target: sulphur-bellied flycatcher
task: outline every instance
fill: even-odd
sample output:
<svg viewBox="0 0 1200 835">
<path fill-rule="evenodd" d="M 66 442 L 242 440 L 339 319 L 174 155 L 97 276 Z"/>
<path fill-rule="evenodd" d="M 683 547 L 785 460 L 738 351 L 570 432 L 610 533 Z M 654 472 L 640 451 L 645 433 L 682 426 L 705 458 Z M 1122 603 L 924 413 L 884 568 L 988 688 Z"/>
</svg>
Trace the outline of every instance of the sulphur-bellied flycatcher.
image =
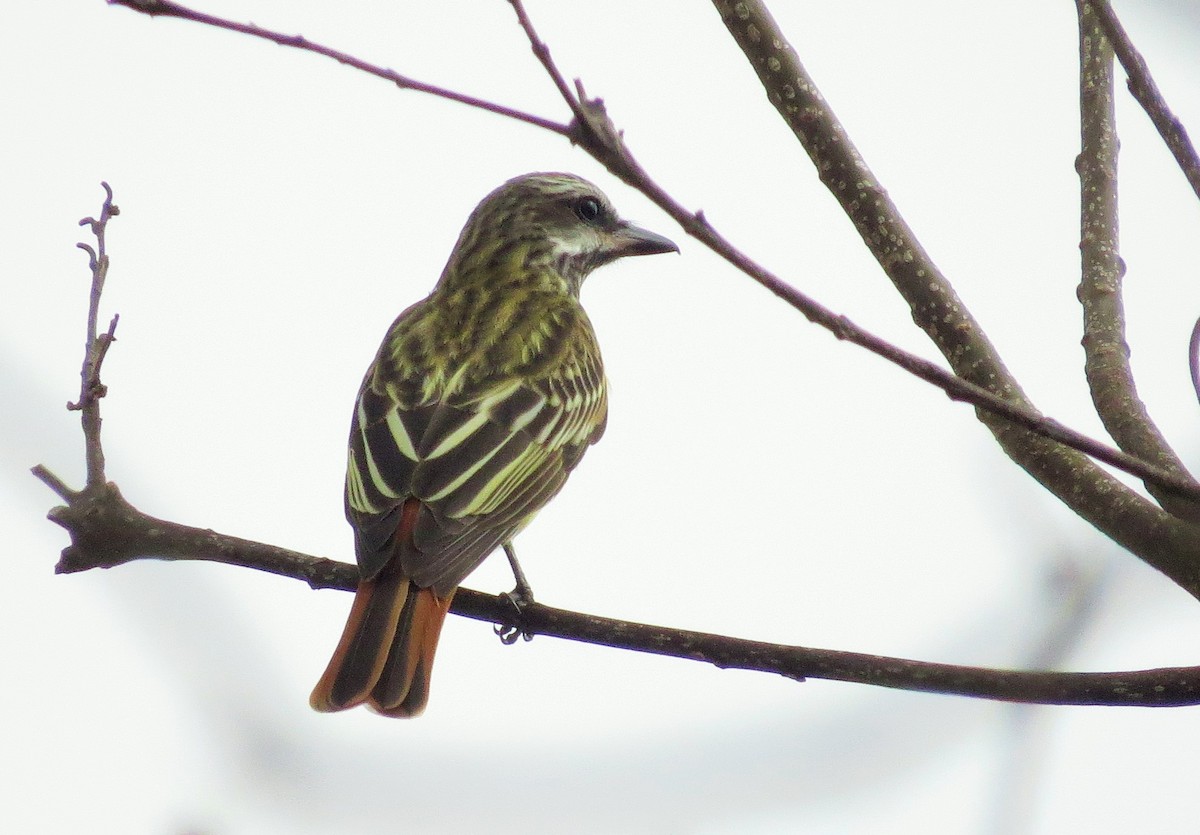
<svg viewBox="0 0 1200 835">
<path fill-rule="evenodd" d="M 593 184 L 570 174 L 538 173 L 513 178 L 485 197 L 470 216 L 432 294 L 403 312 L 393 323 L 363 381 L 353 414 L 345 492 L 346 515 L 354 530 L 360 582 L 343 635 L 309 702 L 318 711 L 336 711 L 364 703 L 385 716 L 417 716 L 426 705 L 432 663 L 442 624 L 457 586 L 498 546 L 505 546 L 561 488 L 590 445 L 600 439 L 607 417 L 606 381 L 595 333 L 579 301 L 580 285 L 592 270 L 621 257 L 679 251 L 672 241 L 619 219 L 609 200 Z"/>
</svg>

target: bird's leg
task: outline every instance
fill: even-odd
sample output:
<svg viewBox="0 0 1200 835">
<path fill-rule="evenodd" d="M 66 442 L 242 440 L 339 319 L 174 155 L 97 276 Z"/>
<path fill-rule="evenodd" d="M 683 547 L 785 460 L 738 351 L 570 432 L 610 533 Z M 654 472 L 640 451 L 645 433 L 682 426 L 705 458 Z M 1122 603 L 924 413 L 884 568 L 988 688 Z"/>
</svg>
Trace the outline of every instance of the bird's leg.
<svg viewBox="0 0 1200 835">
<path fill-rule="evenodd" d="M 510 596 L 517 598 L 517 604 L 525 604 L 534 602 L 534 596 L 530 585 L 518 560 L 511 541 L 505 541 L 502 546 L 511 568 L 516 585 Z"/>
<path fill-rule="evenodd" d="M 494 630 L 504 644 L 512 644 L 521 636 L 527 641 L 532 639 L 532 635 L 521 626 L 525 606 L 535 602 L 532 589 L 518 561 L 511 541 L 505 541 L 502 546 L 514 576 L 515 588 L 510 592 L 499 595 L 513 605 L 516 612 L 516 625 L 495 625 Z"/>
</svg>

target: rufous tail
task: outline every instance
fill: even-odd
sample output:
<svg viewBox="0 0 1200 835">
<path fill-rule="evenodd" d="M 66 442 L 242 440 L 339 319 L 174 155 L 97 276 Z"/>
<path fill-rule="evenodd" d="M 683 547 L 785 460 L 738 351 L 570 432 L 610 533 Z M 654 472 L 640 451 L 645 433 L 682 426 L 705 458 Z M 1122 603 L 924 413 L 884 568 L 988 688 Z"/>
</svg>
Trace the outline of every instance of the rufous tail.
<svg viewBox="0 0 1200 835">
<path fill-rule="evenodd" d="M 340 641 L 324 673 L 310 696 L 310 705 L 316 710 L 324 712 L 340 711 L 365 703 L 373 710 L 386 716 L 407 717 L 419 715 L 427 703 L 432 665 L 442 625 L 454 593 L 439 598 L 432 589 L 418 589 L 401 573 L 389 566 L 373 579 L 360 584 Z"/>
</svg>

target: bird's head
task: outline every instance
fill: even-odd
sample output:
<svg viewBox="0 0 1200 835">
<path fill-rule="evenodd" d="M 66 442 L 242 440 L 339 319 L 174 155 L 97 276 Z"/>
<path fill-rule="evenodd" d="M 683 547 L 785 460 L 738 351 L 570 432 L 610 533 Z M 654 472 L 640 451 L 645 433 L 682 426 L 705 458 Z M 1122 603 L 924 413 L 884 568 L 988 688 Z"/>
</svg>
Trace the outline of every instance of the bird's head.
<svg viewBox="0 0 1200 835">
<path fill-rule="evenodd" d="M 578 295 L 580 286 L 591 270 L 622 257 L 680 251 L 671 240 L 622 220 L 607 197 L 595 185 L 575 175 L 560 173 L 532 173 L 512 178 L 483 199 L 468 219 L 441 282 L 460 280 L 488 280 L 531 273 L 560 277 L 571 294 Z"/>
</svg>

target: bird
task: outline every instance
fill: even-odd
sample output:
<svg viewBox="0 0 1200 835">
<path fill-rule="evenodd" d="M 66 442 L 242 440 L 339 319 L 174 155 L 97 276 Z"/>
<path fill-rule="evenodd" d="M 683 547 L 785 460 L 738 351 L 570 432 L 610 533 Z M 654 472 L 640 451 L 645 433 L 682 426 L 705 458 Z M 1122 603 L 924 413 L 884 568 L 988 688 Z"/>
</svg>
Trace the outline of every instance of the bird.
<svg viewBox="0 0 1200 835">
<path fill-rule="evenodd" d="M 581 285 L 593 270 L 623 257 L 680 251 L 673 241 L 621 219 L 610 201 L 592 182 L 568 173 L 531 173 L 512 178 L 487 195 L 470 215 L 432 292 L 400 314 L 387 332 L 359 390 L 352 415 L 344 499 L 345 514 L 353 530 L 359 582 L 342 636 L 309 701 L 315 711 L 334 712 L 365 704 L 372 712 L 391 717 L 417 717 L 427 706 L 432 666 L 442 626 L 458 585 L 498 546 L 512 559 L 519 594 L 524 583 L 511 541 L 558 492 L 590 446 L 601 438 L 608 418 L 607 382 L 595 332 L 579 300 Z"/>
</svg>

